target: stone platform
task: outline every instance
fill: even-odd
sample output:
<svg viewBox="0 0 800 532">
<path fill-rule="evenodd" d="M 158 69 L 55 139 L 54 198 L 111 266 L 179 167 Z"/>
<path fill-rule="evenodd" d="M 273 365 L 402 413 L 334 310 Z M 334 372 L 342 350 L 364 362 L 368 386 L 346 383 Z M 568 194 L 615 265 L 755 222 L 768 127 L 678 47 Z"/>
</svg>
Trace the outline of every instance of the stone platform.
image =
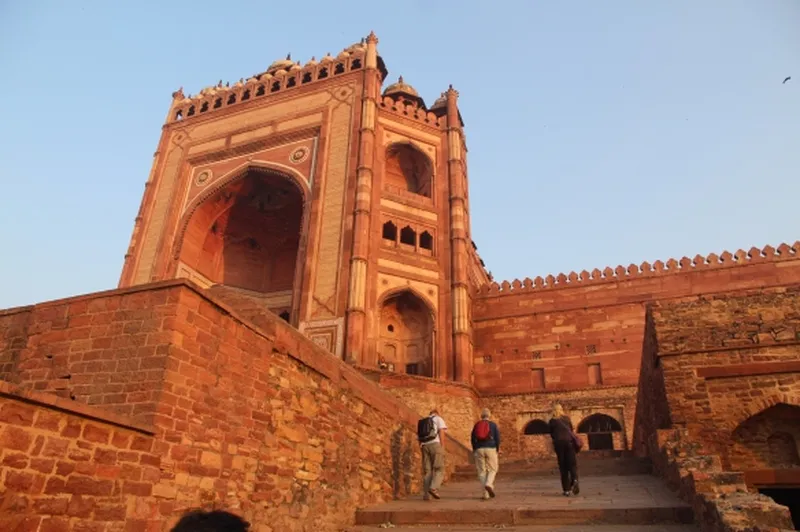
<svg viewBox="0 0 800 532">
<path fill-rule="evenodd" d="M 498 478 L 495 488 L 497 495 L 496 499 L 484 500 L 477 481 L 451 483 L 441 488 L 441 500 L 424 501 L 418 496 L 413 499 L 399 500 L 357 511 L 356 524 L 372 528 L 387 523 L 399 526 L 429 526 L 431 530 L 450 531 L 510 528 L 521 531 L 550 530 L 578 531 L 585 530 L 645 530 L 650 532 L 663 531 L 694 530 L 692 510 L 667 489 L 659 479 L 648 475 L 587 477 L 581 480 L 581 492 L 579 496 L 563 497 L 558 479 L 536 476 L 525 478 Z"/>
</svg>

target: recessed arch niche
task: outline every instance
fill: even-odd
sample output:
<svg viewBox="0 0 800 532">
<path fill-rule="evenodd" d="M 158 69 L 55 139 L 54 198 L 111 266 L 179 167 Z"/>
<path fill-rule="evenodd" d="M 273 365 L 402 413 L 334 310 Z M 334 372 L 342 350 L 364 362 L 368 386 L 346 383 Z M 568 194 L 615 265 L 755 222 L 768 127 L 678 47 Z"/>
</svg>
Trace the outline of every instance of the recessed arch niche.
<svg viewBox="0 0 800 532">
<path fill-rule="evenodd" d="M 429 377 L 433 377 L 434 327 L 434 313 L 424 300 L 409 289 L 390 294 L 384 298 L 380 308 L 379 333 L 379 366 L 383 369 L 403 373 Z"/>
<path fill-rule="evenodd" d="M 177 244 L 177 260 L 204 276 L 214 284 L 246 291 L 263 298 L 266 307 L 282 313 L 287 322 L 287 307 L 296 313 L 300 280 L 302 252 L 301 246 L 305 217 L 306 191 L 294 178 L 274 170 L 260 167 L 251 167 L 227 181 L 208 195 L 191 210 Z"/>
</svg>

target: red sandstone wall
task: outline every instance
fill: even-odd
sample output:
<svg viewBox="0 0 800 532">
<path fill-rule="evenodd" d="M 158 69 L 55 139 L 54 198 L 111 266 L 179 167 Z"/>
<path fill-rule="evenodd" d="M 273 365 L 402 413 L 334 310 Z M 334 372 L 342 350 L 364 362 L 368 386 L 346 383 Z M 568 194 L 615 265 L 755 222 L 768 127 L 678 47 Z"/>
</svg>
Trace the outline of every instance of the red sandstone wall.
<svg viewBox="0 0 800 532">
<path fill-rule="evenodd" d="M 800 241 L 792 247 L 783 244 L 777 250 L 771 248 L 703 257 L 636 266 L 552 277 L 487 285 L 474 299 L 475 353 L 475 385 L 478 390 L 493 393 L 523 393 L 537 389 L 533 369 L 544 368 L 546 388 L 565 389 L 585 387 L 589 380 L 587 363 L 600 362 L 603 384 L 633 384 L 637 382 L 644 328 L 644 306 L 647 302 L 800 283 Z"/>
<path fill-rule="evenodd" d="M 382 388 L 396 397 L 421 417 L 427 415 L 433 407 L 437 408 L 448 426 L 448 435 L 471 450 L 470 434 L 480 415 L 479 397 L 472 387 L 459 383 L 438 381 L 429 378 L 384 372 L 361 368 L 362 373 L 375 382 Z"/>
<path fill-rule="evenodd" d="M 559 311 L 539 312 L 536 307 L 529 308 L 526 315 L 503 317 L 501 307 L 496 317 L 475 319 L 475 386 L 479 391 L 489 393 L 527 393 L 532 391 L 581 389 L 599 385 L 614 386 L 636 384 L 644 325 L 644 308 L 640 303 L 608 307 Z M 592 382 L 590 365 L 598 364 L 601 378 Z M 544 387 L 535 370 L 543 370 Z M 500 307 L 505 301 L 499 300 Z"/>
<path fill-rule="evenodd" d="M 11 350 L 2 349 L 0 359 L 16 358 L 17 362 L 13 376 L 5 374 L 2 380 L 13 381 L 33 390 L 49 392 L 88 404 L 100 405 L 118 414 L 130 415 L 143 422 L 151 422 L 167 359 L 166 349 L 174 339 L 170 329 L 175 320 L 175 306 L 166 290 L 120 292 L 115 291 L 68 299 L 4 312 L 6 323 L 0 323 L 0 329 L 12 338 Z"/>
<path fill-rule="evenodd" d="M 28 330 L 31 314 L 31 307 L 24 307 L 0 312 L 0 381 L 10 381 L 17 376 L 17 368 L 21 352 L 27 344 Z"/>
<path fill-rule="evenodd" d="M 44 334 L 54 330 L 52 320 L 59 318 L 67 323 L 49 338 L 64 356 L 76 351 L 63 339 L 92 321 L 93 312 L 105 315 L 113 308 L 124 317 L 145 310 L 165 313 L 153 339 L 165 356 L 152 417 L 155 435 L 151 452 L 160 457 L 161 479 L 147 478 L 151 498 L 129 505 L 127 519 L 141 530 L 164 530 L 188 507 L 214 505 L 238 512 L 256 524 L 263 524 L 282 530 L 334 530 L 351 522 L 356 508 L 417 490 L 420 479 L 419 454 L 413 433 L 418 415 L 274 316 L 264 314 L 258 325 L 240 318 L 235 310 L 208 298 L 180 280 L 39 305 L 33 313 L 41 317 Z M 453 444 L 447 455 L 450 469 L 469 460 L 466 450 Z M 50 351 L 40 338 L 26 363 L 44 364 Z M 140 334 L 138 328 L 122 329 L 118 340 L 125 345 Z M 77 361 L 72 376 L 86 376 L 90 383 L 106 374 L 82 373 Z M 11 481 L 3 500 L 26 490 Z M 80 339 L 74 339 L 76 347 L 87 344 Z"/>
<path fill-rule="evenodd" d="M 0 381 L 0 530 L 8 531 L 127 530 L 147 530 L 135 527 L 137 517 L 148 517 L 146 510 L 153 502 L 154 488 L 161 476 L 161 457 L 153 451 L 154 441 L 149 429 L 94 408 L 50 395 L 30 393 L 23 399 L 8 384 Z M 161 512 L 170 514 L 171 503 L 166 503 Z"/>
<path fill-rule="evenodd" d="M 671 423 L 685 427 L 708 448 L 720 454 L 727 469 L 793 467 L 790 463 L 776 463 L 766 439 L 778 431 L 794 438 L 795 448 L 800 439 L 800 288 L 795 286 L 732 296 L 724 295 L 654 306 L 653 315 L 658 344 L 659 363 L 662 367 Z M 774 440 L 773 450 L 788 460 L 787 444 Z"/>
<path fill-rule="evenodd" d="M 522 460 L 546 458 L 553 458 L 550 435 L 524 435 L 524 428 L 531 421 L 537 419 L 547 422 L 554 403 L 559 401 L 570 418 L 576 430 L 581 421 L 592 414 L 599 413 L 607 415 L 617 420 L 624 431 L 614 435 L 614 449 L 630 449 L 636 405 L 636 388 L 631 386 L 562 391 L 552 391 L 530 394 L 484 396 L 481 401 L 481 405 L 489 408 L 501 432 L 503 460 Z M 588 449 L 586 435 L 578 434 L 584 441 L 584 448 Z"/>
</svg>

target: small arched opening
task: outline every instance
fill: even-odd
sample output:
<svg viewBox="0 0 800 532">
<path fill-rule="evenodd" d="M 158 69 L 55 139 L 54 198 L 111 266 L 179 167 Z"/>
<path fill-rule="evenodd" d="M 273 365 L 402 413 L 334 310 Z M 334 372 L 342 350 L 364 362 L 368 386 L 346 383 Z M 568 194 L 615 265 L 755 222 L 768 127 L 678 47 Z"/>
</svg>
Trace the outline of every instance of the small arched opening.
<svg viewBox="0 0 800 532">
<path fill-rule="evenodd" d="M 778 403 L 748 418 L 733 430 L 728 456 L 733 469 L 738 470 L 800 468 L 800 454 L 797 449 L 800 438 L 800 407 L 783 403 Z"/>
<path fill-rule="evenodd" d="M 618 421 L 612 417 L 605 414 L 596 413 L 587 417 L 579 423 L 577 432 L 587 434 L 588 442 L 590 450 L 614 450 L 614 433 L 622 431 L 622 427 Z"/>
<path fill-rule="evenodd" d="M 430 159 L 418 149 L 412 145 L 404 143 L 391 144 L 387 149 L 386 155 L 385 178 L 384 182 L 389 187 L 430 198 L 432 194 L 432 164 Z"/>
<path fill-rule="evenodd" d="M 534 419 L 527 423 L 524 429 L 524 435 L 543 435 L 550 434 L 549 426 L 547 422 L 539 419 Z"/>
<path fill-rule="evenodd" d="M 380 320 L 379 351 L 381 355 L 379 362 L 381 368 L 402 373 L 429 377 L 433 377 L 433 334 L 434 328 L 433 315 L 429 307 L 414 293 L 406 290 L 388 297 L 381 307 Z"/>
<path fill-rule="evenodd" d="M 304 209 L 304 196 L 299 186 L 288 177 L 272 171 L 251 169 L 212 194 L 193 210 L 183 233 L 178 260 L 205 277 L 215 285 L 221 285 L 229 289 L 241 290 L 264 301 L 265 307 L 275 312 L 291 312 L 295 302 L 294 296 L 299 258 Z"/>
</svg>

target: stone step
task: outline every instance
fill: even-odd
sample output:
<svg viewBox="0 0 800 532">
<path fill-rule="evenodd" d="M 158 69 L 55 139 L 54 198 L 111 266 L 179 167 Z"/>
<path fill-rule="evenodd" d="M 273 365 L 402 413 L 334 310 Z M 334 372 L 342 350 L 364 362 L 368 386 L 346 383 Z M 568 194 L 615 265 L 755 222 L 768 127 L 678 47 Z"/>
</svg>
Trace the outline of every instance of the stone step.
<svg viewBox="0 0 800 532">
<path fill-rule="evenodd" d="M 362 532 L 382 530 L 390 530 L 394 532 L 495 532 L 503 530 L 511 532 L 699 532 L 699 528 L 690 524 L 642 525 L 614 525 L 590 524 L 562 525 L 555 528 L 551 525 L 520 525 L 516 526 L 500 525 L 483 526 L 457 525 L 415 525 L 403 526 L 382 524 L 380 525 L 361 525 L 349 528 L 346 532 Z"/>
<path fill-rule="evenodd" d="M 581 492 L 579 496 L 565 497 L 560 493 L 560 484 L 556 479 L 533 477 L 522 479 L 498 479 L 495 486 L 497 497 L 489 500 L 481 499 L 482 491 L 477 482 L 449 483 L 441 489 L 441 500 L 425 501 L 419 496 L 413 499 L 399 500 L 356 511 L 356 524 L 377 526 L 386 523 L 407 526 L 411 525 L 474 526 L 484 525 L 527 526 L 550 526 L 598 524 L 636 526 L 676 524 L 691 524 L 693 520 L 692 508 L 682 502 L 654 476 L 591 477 L 581 480 Z"/>
<path fill-rule="evenodd" d="M 652 473 L 652 463 L 646 458 L 625 457 L 600 459 L 592 458 L 584 458 L 579 455 L 578 462 L 579 475 L 586 477 L 592 476 L 633 475 L 646 475 Z M 507 463 L 500 461 L 499 474 L 504 477 L 513 478 L 520 478 L 528 476 L 558 476 L 557 462 L 553 456 L 536 461 L 524 462 L 517 461 Z M 452 478 L 456 481 L 471 480 L 475 478 L 475 469 L 473 465 L 457 467 Z"/>
</svg>

